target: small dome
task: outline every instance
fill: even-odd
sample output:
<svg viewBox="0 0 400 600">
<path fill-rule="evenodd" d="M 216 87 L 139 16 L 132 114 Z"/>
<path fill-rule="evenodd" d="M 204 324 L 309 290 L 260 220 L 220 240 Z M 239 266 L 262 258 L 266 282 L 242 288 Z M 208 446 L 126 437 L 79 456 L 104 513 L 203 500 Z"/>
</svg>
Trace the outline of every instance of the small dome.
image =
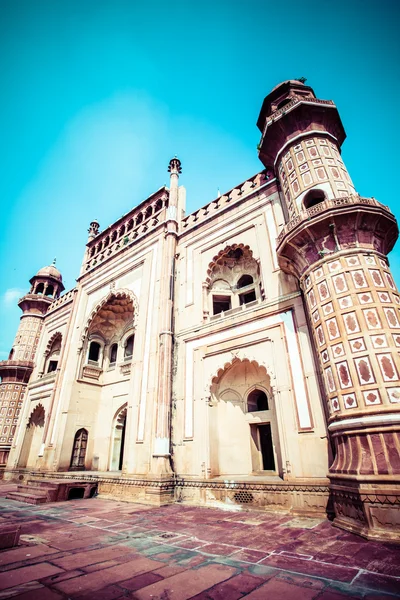
<svg viewBox="0 0 400 600">
<path fill-rule="evenodd" d="M 303 86 L 305 85 L 302 81 L 298 80 L 287 80 L 280 83 L 273 88 L 270 93 L 271 93 L 280 87 L 285 84 L 291 84 L 299 86 Z"/>
<path fill-rule="evenodd" d="M 62 276 L 58 269 L 54 265 L 48 266 L 46 266 L 42 268 L 37 272 L 36 277 L 50 277 L 57 280 L 62 283 Z"/>
</svg>

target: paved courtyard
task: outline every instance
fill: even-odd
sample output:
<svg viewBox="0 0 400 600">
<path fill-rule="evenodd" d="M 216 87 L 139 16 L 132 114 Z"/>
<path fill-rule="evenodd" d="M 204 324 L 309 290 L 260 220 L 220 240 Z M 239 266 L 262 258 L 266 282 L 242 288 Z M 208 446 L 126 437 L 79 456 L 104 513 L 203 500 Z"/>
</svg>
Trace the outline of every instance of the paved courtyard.
<svg viewBox="0 0 400 600">
<path fill-rule="evenodd" d="M 18 547 L 0 552 L 0 599 L 11 598 L 18 600 L 52 600 L 72 598 L 106 600 L 129 598 L 140 600 L 235 600 L 241 598 L 248 600 L 339 600 L 344 598 L 385 599 L 400 597 L 400 546 L 370 542 L 335 528 L 327 521 L 300 518 L 274 513 L 261 513 L 193 507 L 179 504 L 158 508 L 97 498 L 34 506 L 4 499 L 10 484 L 0 483 L 0 523 L 17 523 L 21 525 L 21 539 Z"/>
</svg>

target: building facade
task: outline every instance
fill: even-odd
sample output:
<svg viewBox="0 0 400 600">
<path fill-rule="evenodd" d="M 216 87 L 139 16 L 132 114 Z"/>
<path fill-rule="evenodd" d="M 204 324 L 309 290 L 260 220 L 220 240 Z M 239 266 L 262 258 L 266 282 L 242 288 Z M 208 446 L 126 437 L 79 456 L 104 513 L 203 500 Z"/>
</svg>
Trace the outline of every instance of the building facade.
<svg viewBox="0 0 400 600">
<path fill-rule="evenodd" d="M 63 295 L 62 277 L 54 265 L 40 270 L 32 279 L 30 292 L 19 301 L 23 314 L 9 359 L 0 363 L 1 446 L 5 478 L 26 477 L 33 473 L 54 477 L 78 477 L 98 481 L 100 495 L 156 504 L 179 501 L 231 507 L 285 510 L 300 514 L 333 514 L 337 525 L 374 539 L 400 539 L 400 313 L 400 297 L 390 271 L 387 257 L 399 234 L 392 212 L 373 198 L 359 197 L 340 155 L 345 133 L 334 102 L 317 99 L 311 87 L 293 79 L 279 85 L 265 98 L 257 124 L 262 134 L 258 153 L 265 169 L 190 215 L 185 214 L 185 189 L 179 185 L 180 161 L 175 157 L 169 164 L 170 182 L 104 231 L 93 220 L 77 286 Z"/>
</svg>

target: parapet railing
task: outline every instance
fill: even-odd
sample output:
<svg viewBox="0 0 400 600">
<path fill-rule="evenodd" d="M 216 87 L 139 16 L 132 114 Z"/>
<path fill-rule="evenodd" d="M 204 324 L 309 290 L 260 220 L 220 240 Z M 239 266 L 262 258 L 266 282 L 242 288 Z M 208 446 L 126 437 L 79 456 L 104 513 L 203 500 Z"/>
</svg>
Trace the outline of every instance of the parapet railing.
<svg viewBox="0 0 400 600">
<path fill-rule="evenodd" d="M 216 212 L 224 208 L 228 205 L 241 199 L 242 196 L 264 185 L 269 178 L 273 178 L 272 174 L 269 176 L 265 170 L 264 170 L 232 189 L 201 208 L 186 216 L 181 222 L 181 230 L 191 227 L 205 220 Z"/>
<path fill-rule="evenodd" d="M 50 306 L 49 305 L 48 313 L 61 306 L 73 300 L 74 295 L 77 291 L 77 288 L 74 288 L 68 291 L 57 299 L 52 302 Z"/>
<path fill-rule="evenodd" d="M 326 100 L 315 98 L 311 96 L 295 96 L 291 101 L 286 104 L 282 108 L 278 109 L 272 113 L 266 121 L 263 133 L 263 137 L 264 137 L 267 127 L 278 118 L 283 115 L 289 110 L 296 105 L 302 102 L 312 103 L 332 106 L 336 106 L 332 100 Z"/>
<path fill-rule="evenodd" d="M 380 203 L 374 198 L 367 198 L 356 195 L 349 195 L 349 196 L 338 198 L 325 200 L 314 206 L 309 209 L 301 211 L 297 216 L 292 219 L 283 227 L 276 240 L 278 246 L 280 245 L 284 237 L 291 231 L 303 222 L 311 220 L 314 216 L 329 210 L 342 208 L 349 205 L 366 205 L 380 207 L 391 213 L 390 208 Z"/>
<path fill-rule="evenodd" d="M 88 245 L 88 249 L 85 267 L 85 271 L 88 271 L 113 254 L 117 253 L 128 244 L 157 226 L 161 222 L 165 220 L 169 197 L 165 189 L 157 195 L 153 196 L 153 202 L 141 205 L 142 208 L 138 210 L 138 207 L 94 238 Z"/>
</svg>

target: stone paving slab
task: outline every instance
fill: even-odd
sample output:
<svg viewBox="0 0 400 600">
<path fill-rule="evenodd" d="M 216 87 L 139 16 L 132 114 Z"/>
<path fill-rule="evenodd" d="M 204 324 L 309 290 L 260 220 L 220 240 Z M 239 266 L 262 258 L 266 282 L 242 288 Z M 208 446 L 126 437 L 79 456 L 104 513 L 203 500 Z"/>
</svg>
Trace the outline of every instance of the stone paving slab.
<svg viewBox="0 0 400 600">
<path fill-rule="evenodd" d="M 266 600 L 343 600 L 347 598 L 378 600 L 400 598 L 400 546 L 368 541 L 333 527 L 330 522 L 268 512 L 236 512 L 177 504 L 158 508 L 97 498 L 36 506 L 21 503 L 4 498 L 0 481 L 0 522 L 21 524 L 21 538 L 19 547 L 0 551 L 0 600 L 11 598 L 18 600 L 57 600 L 76 599 L 116 600 L 120 598 L 132 598 L 138 600 Z"/>
</svg>

